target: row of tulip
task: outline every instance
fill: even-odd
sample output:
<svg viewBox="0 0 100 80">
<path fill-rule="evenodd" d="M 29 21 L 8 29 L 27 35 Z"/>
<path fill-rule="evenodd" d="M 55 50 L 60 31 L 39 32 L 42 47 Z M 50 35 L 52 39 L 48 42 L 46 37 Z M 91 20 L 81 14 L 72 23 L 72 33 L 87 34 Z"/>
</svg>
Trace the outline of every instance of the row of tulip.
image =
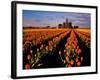
<svg viewBox="0 0 100 80">
<path fill-rule="evenodd" d="M 72 67 L 81 66 L 83 60 L 83 56 L 80 54 L 82 54 L 82 50 L 80 49 L 78 41 L 75 34 L 73 30 L 72 29 L 70 36 L 66 41 L 65 47 L 63 52 L 59 52 L 60 55 L 62 59 L 64 66 L 68 67 Z"/>
<path fill-rule="evenodd" d="M 61 34 L 65 32 L 67 30 L 56 30 L 50 31 L 52 30 L 48 31 L 50 30 L 47 30 L 43 31 L 33 31 L 23 32 L 23 48 L 27 48 L 29 46 L 27 44 L 31 42 L 32 44 L 36 46 L 37 45 L 43 43 L 43 41 L 48 40 L 46 39 L 52 38 Z"/>
<path fill-rule="evenodd" d="M 47 43 L 45 44 L 45 43 L 41 43 L 39 46 L 36 46 L 36 49 L 34 50 L 30 48 L 29 48 L 29 50 L 28 50 L 29 52 L 28 52 L 28 55 L 27 52 L 25 50 L 23 50 L 23 53 L 25 53 L 26 57 L 25 57 L 26 58 L 25 61 L 27 62 L 25 63 L 24 67 L 25 69 L 36 68 L 44 64 L 41 62 L 41 59 L 44 55 L 46 55 L 46 54 L 51 54 L 52 55 L 53 54 L 53 50 L 55 50 L 56 47 L 57 47 L 57 44 L 59 44 L 60 41 L 70 32 L 70 30 L 62 30 L 58 32 L 58 31 L 56 31 L 56 34 L 55 31 L 54 32 L 52 31 L 52 33 L 51 32 L 49 33 L 48 31 L 48 34 L 50 34 L 51 33 L 51 35 L 53 35 L 54 37 L 51 39 L 50 40 L 48 39 Z M 30 42 L 31 46 L 33 46 L 33 44 Z M 52 34 L 52 33 L 55 33 L 55 34 Z M 58 34 L 60 34 L 59 36 Z M 57 35 L 56 37 L 55 35 Z M 44 32 L 47 33 L 47 32 Z M 27 45 L 30 46 L 30 45 Z M 50 37 L 50 36 L 49 36 Z M 52 36 L 51 36 L 52 37 Z M 27 49 L 28 49 L 28 48 Z"/>
<path fill-rule="evenodd" d="M 91 38 L 90 34 L 85 32 L 75 31 L 83 42 L 84 42 L 87 47 L 90 48 L 91 42 Z"/>
</svg>

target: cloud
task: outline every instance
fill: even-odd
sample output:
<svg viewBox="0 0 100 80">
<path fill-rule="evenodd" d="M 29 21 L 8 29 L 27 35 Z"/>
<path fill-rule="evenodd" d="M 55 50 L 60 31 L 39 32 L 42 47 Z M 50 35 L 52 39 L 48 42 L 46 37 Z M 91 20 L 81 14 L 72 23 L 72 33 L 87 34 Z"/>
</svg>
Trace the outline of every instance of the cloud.
<svg viewBox="0 0 100 80">
<path fill-rule="evenodd" d="M 52 24 L 46 23 L 46 21 L 47 23 L 49 19 L 48 18 L 38 19 L 37 18 L 25 19 L 23 17 L 23 26 L 25 27 L 29 26 L 40 27 L 44 27 L 50 25 Z"/>
<path fill-rule="evenodd" d="M 91 22 L 90 18 L 90 14 L 86 13 L 78 13 L 64 12 L 54 12 L 40 11 L 27 11 L 25 12 L 24 13 L 23 22 L 23 26 L 40 26 L 38 27 L 42 26 L 42 27 L 50 25 L 53 26 L 55 26 L 61 23 L 61 24 L 66 21 L 66 18 L 70 19 L 69 20 L 70 23 L 71 21 L 73 25 L 79 25 L 84 26 L 85 25 L 90 26 L 90 20 Z"/>
</svg>

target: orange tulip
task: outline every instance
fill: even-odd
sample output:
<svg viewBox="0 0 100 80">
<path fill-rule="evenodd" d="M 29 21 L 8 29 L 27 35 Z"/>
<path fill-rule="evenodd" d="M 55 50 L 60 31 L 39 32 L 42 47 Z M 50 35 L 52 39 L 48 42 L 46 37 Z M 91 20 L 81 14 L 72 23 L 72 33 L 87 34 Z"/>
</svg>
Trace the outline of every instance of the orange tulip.
<svg viewBox="0 0 100 80">
<path fill-rule="evenodd" d="M 74 60 L 77 62 L 78 62 L 78 57 Z"/>
<path fill-rule="evenodd" d="M 69 57 L 67 55 L 66 58 L 67 62 L 69 59 Z"/>
<path fill-rule="evenodd" d="M 74 64 L 74 60 L 71 60 L 70 63 L 72 66 Z"/>
<path fill-rule="evenodd" d="M 78 54 L 82 53 L 81 52 L 81 49 L 78 49 Z"/>
</svg>

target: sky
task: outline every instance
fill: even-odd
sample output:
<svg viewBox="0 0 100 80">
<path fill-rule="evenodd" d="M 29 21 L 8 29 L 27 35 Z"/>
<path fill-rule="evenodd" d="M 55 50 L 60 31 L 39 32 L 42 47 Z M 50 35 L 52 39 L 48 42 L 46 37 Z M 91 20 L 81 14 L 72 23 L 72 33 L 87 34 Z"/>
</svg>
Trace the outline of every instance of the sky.
<svg viewBox="0 0 100 80">
<path fill-rule="evenodd" d="M 45 11 L 41 11 L 27 10 L 23 10 L 23 14 L 22 12 L 23 16 L 23 27 L 27 27 L 31 26 L 36 27 L 47 27 L 45 26 L 57 27 L 59 23 L 60 24 L 61 24 L 66 21 L 66 17 L 70 23 L 71 21 L 73 26 L 86 27 L 90 27 L 91 25 L 91 14 L 87 13 L 80 13 L 66 12 L 57 12 Z"/>
</svg>

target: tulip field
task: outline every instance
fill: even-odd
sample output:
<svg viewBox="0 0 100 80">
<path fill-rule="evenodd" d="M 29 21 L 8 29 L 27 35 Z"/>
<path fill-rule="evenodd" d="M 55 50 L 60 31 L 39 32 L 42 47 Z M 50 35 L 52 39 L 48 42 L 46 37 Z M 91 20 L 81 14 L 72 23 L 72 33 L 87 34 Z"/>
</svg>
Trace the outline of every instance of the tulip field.
<svg viewBox="0 0 100 80">
<path fill-rule="evenodd" d="M 66 67 L 64 68 L 73 67 L 89 66 L 92 64 L 90 63 L 91 57 L 91 34 L 90 29 L 82 29 L 78 28 L 80 29 L 23 29 L 23 69 L 32 69 L 49 68 L 53 68 Z"/>
</svg>

